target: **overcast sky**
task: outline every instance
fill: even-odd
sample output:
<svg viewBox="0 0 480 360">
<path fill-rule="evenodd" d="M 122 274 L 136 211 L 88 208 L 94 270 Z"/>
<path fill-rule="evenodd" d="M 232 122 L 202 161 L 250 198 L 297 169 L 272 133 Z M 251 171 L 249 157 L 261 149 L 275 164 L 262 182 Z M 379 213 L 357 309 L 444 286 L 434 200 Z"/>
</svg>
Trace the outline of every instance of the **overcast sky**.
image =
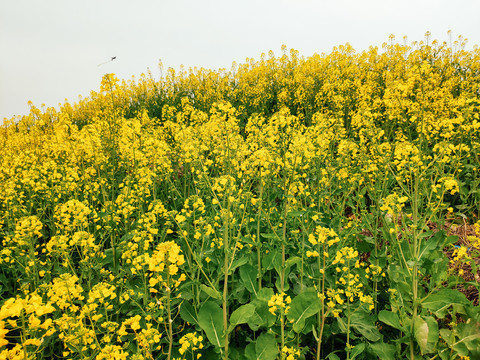
<svg viewBox="0 0 480 360">
<path fill-rule="evenodd" d="M 150 69 L 154 77 L 159 78 L 158 62 L 161 58 L 165 68 L 172 67 L 178 69 L 180 65 L 213 68 L 230 68 L 233 61 L 241 63 L 248 57 L 258 59 L 261 53 L 271 50 L 281 55 L 281 45 L 296 49 L 304 56 L 331 51 L 333 47 L 348 42 L 359 52 L 387 41 L 390 34 L 394 34 L 399 43 L 406 34 L 409 42 L 422 40 L 426 31 L 430 31 L 433 39 L 448 41 L 447 31 L 452 30 L 453 38 L 462 35 L 469 39 L 469 47 L 480 43 L 480 0 L 328 0 L 244 0 L 240 1 L 218 0 L 23 0 L 0 0 L 0 120 L 28 113 L 28 101 L 39 107 L 43 104 L 56 107 L 66 99 L 71 102 L 77 101 L 79 95 L 88 96 L 91 89 L 97 91 L 103 74 L 112 72 L 122 79 L 130 79 Z M 99 67 L 98 64 L 108 61 L 113 55 L 118 58 Z"/>
</svg>

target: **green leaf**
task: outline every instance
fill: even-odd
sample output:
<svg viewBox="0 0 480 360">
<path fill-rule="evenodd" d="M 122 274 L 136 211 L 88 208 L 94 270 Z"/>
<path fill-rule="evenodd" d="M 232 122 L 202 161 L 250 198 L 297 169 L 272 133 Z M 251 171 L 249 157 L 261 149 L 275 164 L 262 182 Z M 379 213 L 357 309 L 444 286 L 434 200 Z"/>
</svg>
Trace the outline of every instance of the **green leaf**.
<svg viewBox="0 0 480 360">
<path fill-rule="evenodd" d="M 217 290 L 210 287 L 204 284 L 201 284 L 200 287 L 201 290 L 211 297 L 218 300 L 222 299 L 222 297 L 221 293 Z"/>
<path fill-rule="evenodd" d="M 301 258 L 297 256 L 295 256 L 288 258 L 285 262 L 285 277 L 288 278 L 290 277 L 290 271 L 292 267 L 292 266 L 297 265 L 297 269 L 299 269 L 298 266 L 301 266 L 302 260 Z M 292 276 L 297 276 L 294 274 L 292 274 Z"/>
<path fill-rule="evenodd" d="M 424 257 L 428 257 L 433 251 L 437 249 L 441 249 L 446 237 L 445 233 L 442 231 L 438 231 L 434 236 L 429 238 L 422 241 L 422 244 L 419 255 L 419 259 L 420 259 Z M 422 239 L 423 238 L 427 238 L 425 237 L 431 236 L 432 231 L 427 231 L 421 234 Z"/>
<path fill-rule="evenodd" d="M 180 316 L 183 320 L 192 324 L 198 324 L 198 321 L 197 316 L 193 307 L 190 303 L 189 303 L 185 301 L 181 304 L 180 309 Z"/>
<path fill-rule="evenodd" d="M 422 307 L 433 312 L 436 316 L 440 318 L 444 318 L 448 312 L 448 308 L 454 304 L 465 305 L 469 304 L 469 302 L 465 295 L 456 290 L 450 289 L 442 289 L 435 294 L 425 297 L 424 300 L 420 303 L 422 303 Z"/>
<path fill-rule="evenodd" d="M 419 316 L 418 315 L 415 319 L 414 324 L 414 336 L 420 348 L 422 355 L 424 354 L 427 347 L 429 330 L 427 322 Z"/>
<path fill-rule="evenodd" d="M 380 341 L 381 335 L 379 331 L 375 325 L 375 316 L 368 311 L 363 308 L 359 308 L 354 312 L 352 313 L 351 318 L 351 326 L 367 339 L 372 342 Z"/>
<path fill-rule="evenodd" d="M 260 236 L 266 239 L 279 239 L 279 236 L 273 233 L 261 233 Z"/>
<path fill-rule="evenodd" d="M 356 247 L 356 248 L 358 251 L 363 253 L 367 253 L 371 252 L 374 248 L 375 244 L 374 238 L 370 237 L 364 237 L 365 241 L 361 241 L 357 242 Z"/>
<path fill-rule="evenodd" d="M 230 274 L 231 273 L 237 268 L 247 263 L 248 261 L 248 257 L 246 256 L 242 256 L 242 257 L 234 259 L 234 260 L 231 265 L 229 269 Z"/>
<path fill-rule="evenodd" d="M 229 327 L 228 332 L 230 332 L 234 329 L 236 325 L 246 323 L 250 322 L 249 321 L 255 313 L 255 305 L 251 304 L 246 304 L 241 306 L 232 313 L 230 317 L 230 323 Z"/>
<path fill-rule="evenodd" d="M 452 347 L 453 350 L 457 352 L 459 356 L 467 356 L 471 353 L 470 352 L 467 346 L 462 342 L 456 342 Z"/>
<path fill-rule="evenodd" d="M 266 325 L 266 320 L 263 316 L 262 318 L 262 313 L 265 313 L 265 309 L 262 309 L 262 305 L 256 305 L 259 307 L 256 307 L 253 314 L 250 318 L 248 322 L 248 326 L 254 331 L 256 331 L 262 326 Z M 263 307 L 267 306 L 266 305 L 265 303 Z M 268 310 L 268 306 L 266 310 L 267 312 Z"/>
<path fill-rule="evenodd" d="M 255 311 L 251 318 L 249 319 L 248 324 L 252 330 L 257 331 L 261 327 L 271 327 L 275 323 L 276 317 L 270 313 L 269 308 L 266 302 L 255 302 L 255 307 L 256 305 Z"/>
<path fill-rule="evenodd" d="M 256 297 L 257 296 L 258 288 L 258 283 L 257 279 L 258 273 L 257 268 L 249 264 L 243 264 L 245 265 L 241 266 L 239 270 L 240 274 L 240 278 L 242 283 L 245 287 L 250 293 L 254 293 Z"/>
<path fill-rule="evenodd" d="M 426 349 L 426 353 L 430 353 L 434 352 L 437 343 L 439 338 L 439 333 L 438 324 L 436 320 L 431 316 L 426 316 L 424 318 L 428 326 L 428 337 Z"/>
<path fill-rule="evenodd" d="M 316 290 L 312 289 L 308 289 L 291 300 L 290 309 L 287 315 L 287 319 L 293 323 L 293 330 L 298 333 L 302 331 L 305 325 L 305 320 L 310 317 L 316 314 L 320 311 L 321 307 L 321 302 L 317 294 Z"/>
<path fill-rule="evenodd" d="M 285 267 L 288 268 L 292 267 L 290 266 L 301 264 L 302 259 L 301 258 L 301 257 L 296 256 L 294 257 L 288 258 L 285 263 Z"/>
<path fill-rule="evenodd" d="M 252 301 L 255 306 L 255 311 L 254 313 L 248 322 L 249 327 L 254 331 L 257 331 L 261 327 L 269 327 L 273 325 L 275 321 L 276 317 L 269 312 L 268 302 L 274 294 L 273 289 L 269 288 L 263 288 L 258 291 L 257 298 Z"/>
<path fill-rule="evenodd" d="M 274 292 L 272 288 L 266 288 L 264 287 L 259 291 L 257 296 L 257 300 L 261 301 L 268 302 L 274 294 Z"/>
<path fill-rule="evenodd" d="M 279 352 L 275 337 L 273 334 L 262 333 L 257 339 L 255 346 L 256 354 L 256 360 L 275 360 Z"/>
<path fill-rule="evenodd" d="M 278 251 L 270 251 L 269 253 L 262 257 L 262 267 L 266 270 L 270 270 L 274 268 L 279 272 L 281 268 L 282 262 L 281 253 Z"/>
<path fill-rule="evenodd" d="M 255 345 L 254 343 L 251 343 L 246 346 L 244 355 L 247 360 L 256 360 L 256 356 Z"/>
<path fill-rule="evenodd" d="M 287 281 L 282 284 L 282 283 L 280 280 L 280 276 L 278 276 L 276 279 L 275 283 L 275 287 L 276 287 L 278 292 L 281 292 L 283 289 L 283 292 L 288 291 L 290 287 L 290 283 L 291 282 Z M 280 275 L 281 273 L 280 269 L 279 271 L 278 269 L 278 274 Z"/>
<path fill-rule="evenodd" d="M 340 316 L 336 318 L 337 320 L 338 329 L 343 333 L 346 333 L 347 331 L 347 327 L 345 323 L 342 318 Z"/>
<path fill-rule="evenodd" d="M 461 341 L 470 351 L 475 351 L 475 355 L 480 355 L 480 322 L 472 318 L 468 321 L 464 323 L 459 323 L 457 326 L 456 331 L 458 338 L 457 342 Z M 475 357 L 471 356 L 473 360 L 473 358 Z M 478 360 L 478 356 L 476 357 Z"/>
<path fill-rule="evenodd" d="M 207 336 L 208 339 L 215 347 L 220 348 L 223 346 L 224 337 L 223 330 L 223 313 L 221 309 L 215 302 L 211 301 L 207 301 L 200 309 L 198 315 L 198 323 Z"/>
<path fill-rule="evenodd" d="M 296 217 L 301 216 L 306 212 L 303 210 L 292 210 L 294 211 L 289 211 L 287 215 L 289 216 Z"/>
<path fill-rule="evenodd" d="M 451 345 L 455 342 L 453 338 L 452 340 L 452 330 L 446 329 L 444 328 L 439 331 L 440 335 L 445 342 L 446 342 L 448 346 L 453 346 Z"/>
<path fill-rule="evenodd" d="M 381 342 L 375 342 L 377 343 L 372 343 L 371 342 L 370 347 L 377 357 L 383 360 L 395 360 L 395 356 L 396 350 L 394 345 L 388 344 Z"/>
<path fill-rule="evenodd" d="M 458 240 L 458 236 L 454 235 L 449 235 L 451 236 L 447 236 L 445 243 L 445 246 L 450 245 L 451 245 L 455 244 Z"/>
<path fill-rule="evenodd" d="M 365 343 L 359 343 L 361 344 L 357 344 L 351 351 L 350 355 L 350 359 L 352 359 L 352 360 L 357 356 L 361 354 L 365 349 L 366 347 Z"/>
<path fill-rule="evenodd" d="M 319 341 L 319 337 L 316 330 L 316 326 L 314 326 L 319 324 L 315 324 L 313 325 L 312 326 L 312 332 L 314 337 L 317 342 Z"/>
<path fill-rule="evenodd" d="M 336 352 L 331 352 L 333 353 L 330 353 L 327 357 L 328 360 L 340 360 L 340 358 L 334 353 Z"/>
<path fill-rule="evenodd" d="M 385 310 L 381 310 L 378 315 L 378 319 L 384 323 L 398 330 L 400 330 L 406 332 L 406 330 L 400 323 L 400 321 L 397 313 Z"/>
</svg>

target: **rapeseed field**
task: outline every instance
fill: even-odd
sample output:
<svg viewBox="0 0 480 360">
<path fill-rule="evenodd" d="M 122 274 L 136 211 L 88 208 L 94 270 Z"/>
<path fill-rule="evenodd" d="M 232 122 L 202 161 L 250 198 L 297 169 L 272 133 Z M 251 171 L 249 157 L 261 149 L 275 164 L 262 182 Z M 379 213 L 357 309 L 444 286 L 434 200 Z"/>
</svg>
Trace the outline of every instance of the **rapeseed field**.
<svg viewBox="0 0 480 360">
<path fill-rule="evenodd" d="M 462 37 L 450 45 L 426 39 L 405 46 L 391 42 L 360 53 L 347 44 L 325 54 L 303 57 L 283 46 L 281 57 L 271 52 L 224 70 L 167 70 L 159 81 L 148 75 L 124 82 L 106 73 L 99 90 L 73 104 L 65 102 L 60 109 L 31 107 L 30 114 L 5 122 L 0 132 L 0 359 L 288 359 L 480 359 L 479 257 L 480 251 L 480 48 L 467 51 Z"/>
</svg>

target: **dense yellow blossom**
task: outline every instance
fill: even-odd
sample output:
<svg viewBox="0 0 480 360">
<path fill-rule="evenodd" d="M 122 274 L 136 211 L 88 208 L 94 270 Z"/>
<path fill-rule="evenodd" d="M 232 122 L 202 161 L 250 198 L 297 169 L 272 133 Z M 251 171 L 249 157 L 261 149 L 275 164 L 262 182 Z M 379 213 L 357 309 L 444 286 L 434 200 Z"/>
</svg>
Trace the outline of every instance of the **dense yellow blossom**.
<svg viewBox="0 0 480 360">
<path fill-rule="evenodd" d="M 336 47 L 329 53 L 304 57 L 283 47 L 280 57 L 271 52 L 232 66 L 232 70 L 167 69 L 157 81 L 150 73 L 128 81 L 106 73 L 98 89 L 75 103 L 64 102 L 58 109 L 32 106 L 29 114 L 6 121 L 0 128 L 0 359 L 63 357 L 69 359 L 130 359 L 196 358 L 233 349 L 229 356 L 257 357 L 255 340 L 262 340 L 288 360 L 315 355 L 320 359 L 340 351 L 338 344 L 351 334 L 346 352 L 366 344 L 351 316 L 377 309 L 378 321 L 371 329 L 397 359 L 407 356 L 405 344 L 381 326 L 380 310 L 396 312 L 403 324 L 416 316 L 438 320 L 439 333 L 452 339 L 437 341 L 426 356 L 453 356 L 479 345 L 460 334 L 462 326 L 478 326 L 469 318 L 455 329 L 445 329 L 442 312 L 428 310 L 428 299 L 447 283 L 446 274 L 468 275 L 470 284 L 478 283 L 479 222 L 475 234 L 465 233 L 462 244 L 446 250 L 451 259 L 442 259 L 440 229 L 478 218 L 480 127 L 478 92 L 480 49 L 465 51 L 462 37 L 451 45 L 427 39 L 410 45 L 391 42 L 358 53 L 348 44 Z M 309 295 L 314 313 L 296 323 L 285 321 Z M 380 342 L 369 339 L 363 355 L 369 357 Z M 417 352 L 416 336 L 408 336 L 408 351 Z M 455 307 L 457 313 L 469 305 Z M 319 352 L 312 347 L 315 338 Z"/>
<path fill-rule="evenodd" d="M 281 293 L 277 294 L 274 294 L 270 299 L 268 302 L 269 310 L 273 315 L 276 315 L 276 311 L 281 309 L 281 311 L 285 314 L 287 314 L 290 308 L 289 304 L 291 303 L 291 298 L 289 295 L 288 297 L 286 293 Z"/>
</svg>

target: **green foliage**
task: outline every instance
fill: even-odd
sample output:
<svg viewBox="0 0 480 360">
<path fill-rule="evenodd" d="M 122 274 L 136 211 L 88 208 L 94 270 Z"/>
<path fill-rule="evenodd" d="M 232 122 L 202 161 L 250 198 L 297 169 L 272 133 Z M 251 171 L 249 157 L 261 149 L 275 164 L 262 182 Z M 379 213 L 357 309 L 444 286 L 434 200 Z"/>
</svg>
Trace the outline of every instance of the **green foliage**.
<svg viewBox="0 0 480 360">
<path fill-rule="evenodd" d="M 208 301 L 203 304 L 199 311 L 198 316 L 198 324 L 206 334 L 209 341 L 218 349 L 222 348 L 224 340 L 225 335 L 223 331 L 222 325 L 223 321 L 223 317 L 221 309 L 217 304 L 211 301 Z"/>
</svg>

